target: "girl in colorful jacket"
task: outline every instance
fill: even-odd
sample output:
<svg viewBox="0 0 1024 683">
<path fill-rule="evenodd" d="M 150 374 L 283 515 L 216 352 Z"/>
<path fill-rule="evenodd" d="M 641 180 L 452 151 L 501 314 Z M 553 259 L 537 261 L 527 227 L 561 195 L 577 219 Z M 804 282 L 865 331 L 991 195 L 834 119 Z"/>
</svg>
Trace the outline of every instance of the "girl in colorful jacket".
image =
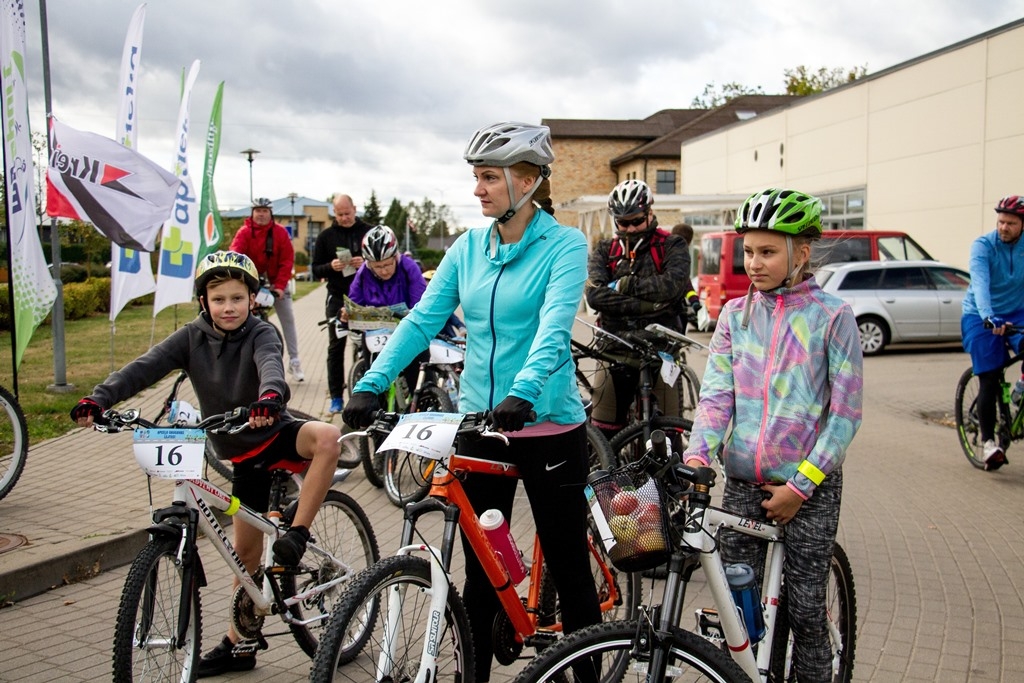
<svg viewBox="0 0 1024 683">
<path fill-rule="evenodd" d="M 831 650 L 826 618 L 825 594 L 840 511 L 843 459 L 861 421 L 862 361 L 857 324 L 848 303 L 821 290 L 809 271 L 811 241 L 821 236 L 820 199 L 792 190 L 770 189 L 751 195 L 740 208 L 734 228 L 744 235 L 744 265 L 752 283 L 747 296 L 727 302 L 716 326 L 685 461 L 691 465 L 709 465 L 712 457 L 720 457 L 726 477 L 723 507 L 751 519 L 787 525 L 785 570 L 790 624 L 794 637 L 794 662 L 799 680 L 831 680 Z M 762 580 L 767 543 L 735 532 L 722 532 L 721 545 L 724 562 L 750 564 Z"/>
</svg>

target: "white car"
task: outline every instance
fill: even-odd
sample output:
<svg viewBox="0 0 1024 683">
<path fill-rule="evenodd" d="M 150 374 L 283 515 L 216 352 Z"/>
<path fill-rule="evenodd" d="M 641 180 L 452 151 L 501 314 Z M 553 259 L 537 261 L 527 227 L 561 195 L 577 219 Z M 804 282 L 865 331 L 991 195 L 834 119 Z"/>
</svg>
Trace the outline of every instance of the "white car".
<svg viewBox="0 0 1024 683">
<path fill-rule="evenodd" d="M 859 327 L 861 348 L 865 356 L 880 353 L 889 343 L 908 342 L 948 342 L 961 340 L 961 308 L 970 280 L 969 272 L 934 261 L 863 261 L 852 263 L 835 263 L 818 268 L 815 275 L 822 289 L 840 297 L 851 305 Z"/>
</svg>

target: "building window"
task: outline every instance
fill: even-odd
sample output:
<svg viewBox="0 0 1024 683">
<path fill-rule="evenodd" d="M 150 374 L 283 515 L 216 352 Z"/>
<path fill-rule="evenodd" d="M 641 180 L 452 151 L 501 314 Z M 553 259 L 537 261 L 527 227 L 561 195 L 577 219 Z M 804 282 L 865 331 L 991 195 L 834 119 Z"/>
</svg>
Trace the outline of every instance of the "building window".
<svg viewBox="0 0 1024 683">
<path fill-rule="evenodd" d="M 676 170 L 658 170 L 656 173 L 656 192 L 659 194 L 676 194 Z"/>
<path fill-rule="evenodd" d="M 866 206 L 864 189 L 845 192 L 818 195 L 823 205 L 822 223 L 825 230 L 838 230 L 842 229 L 853 230 L 864 229 L 864 221 Z"/>
</svg>

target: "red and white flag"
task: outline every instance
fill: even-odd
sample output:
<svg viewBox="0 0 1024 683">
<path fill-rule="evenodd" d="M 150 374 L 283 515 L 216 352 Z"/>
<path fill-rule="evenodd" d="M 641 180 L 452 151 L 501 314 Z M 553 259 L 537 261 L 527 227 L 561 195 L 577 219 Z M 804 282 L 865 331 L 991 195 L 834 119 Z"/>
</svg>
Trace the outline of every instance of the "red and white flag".
<svg viewBox="0 0 1024 683">
<path fill-rule="evenodd" d="M 47 214 L 52 217 L 63 217 L 90 222 L 102 233 L 120 246 L 149 252 L 153 251 L 159 229 L 172 210 L 180 183 L 175 175 L 161 168 L 147 158 L 109 138 L 76 130 L 51 117 L 50 134 L 52 151 L 47 170 Z"/>
</svg>

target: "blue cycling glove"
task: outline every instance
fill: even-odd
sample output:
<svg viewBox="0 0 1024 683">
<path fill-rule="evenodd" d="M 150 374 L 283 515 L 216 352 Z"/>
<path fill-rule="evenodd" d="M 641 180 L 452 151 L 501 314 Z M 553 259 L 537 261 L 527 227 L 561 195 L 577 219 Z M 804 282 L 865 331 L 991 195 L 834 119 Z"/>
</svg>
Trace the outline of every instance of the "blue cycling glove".
<svg viewBox="0 0 1024 683">
<path fill-rule="evenodd" d="M 985 327 L 989 329 L 1000 328 L 1009 322 L 1000 316 L 994 315 L 984 319 L 984 323 Z"/>
</svg>

